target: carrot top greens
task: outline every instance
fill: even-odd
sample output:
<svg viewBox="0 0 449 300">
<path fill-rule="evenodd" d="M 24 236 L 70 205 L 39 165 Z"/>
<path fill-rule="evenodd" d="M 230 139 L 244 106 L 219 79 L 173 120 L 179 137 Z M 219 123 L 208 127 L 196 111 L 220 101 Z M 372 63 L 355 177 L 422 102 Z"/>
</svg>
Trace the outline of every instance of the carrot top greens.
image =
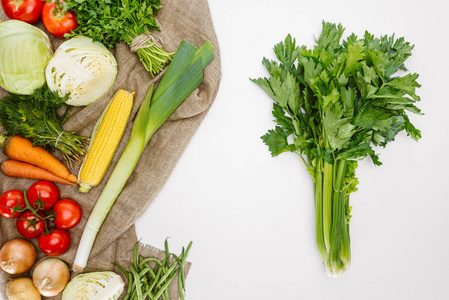
<svg viewBox="0 0 449 300">
<path fill-rule="evenodd" d="M 305 46 L 298 47 L 290 35 L 282 42 L 273 47 L 278 61 L 262 60 L 270 76 L 252 80 L 274 100 L 273 111 L 276 127 L 261 137 L 273 156 L 286 152 L 293 152 L 299 155 L 313 178 L 316 210 L 317 245 L 329 276 L 339 276 L 349 267 L 350 261 L 349 224 L 350 217 L 349 194 L 355 191 L 358 179 L 354 176 L 358 161 L 370 155 L 375 165 L 382 165 L 372 145 L 385 147 L 400 132 L 404 130 L 414 140 L 421 138 L 421 132 L 411 123 L 407 113 L 422 114 L 415 104 L 421 98 L 415 94 L 415 89 L 421 86 L 417 82 L 418 74 L 407 73 L 404 63 L 410 55 L 414 46 L 402 39 L 391 36 L 384 36 L 377 38 L 367 32 L 360 38 L 353 33 L 341 42 L 344 28 L 340 25 L 323 22 L 322 31 L 313 49 L 309 49 Z"/>
</svg>

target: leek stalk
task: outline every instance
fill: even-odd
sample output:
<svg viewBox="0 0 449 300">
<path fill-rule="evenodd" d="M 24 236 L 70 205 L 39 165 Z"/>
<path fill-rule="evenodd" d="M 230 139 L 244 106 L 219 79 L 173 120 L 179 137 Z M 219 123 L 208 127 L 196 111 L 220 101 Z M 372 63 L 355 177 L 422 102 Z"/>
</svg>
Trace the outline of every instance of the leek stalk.
<svg viewBox="0 0 449 300">
<path fill-rule="evenodd" d="M 73 266 L 74 272 L 82 272 L 87 263 L 92 248 L 98 232 L 113 205 L 120 194 L 138 162 L 146 146 L 155 132 L 184 100 L 194 91 L 203 80 L 203 70 L 214 58 L 212 43 L 207 42 L 199 49 L 184 40 L 180 45 L 172 61 L 162 79 L 157 89 L 153 95 L 153 85 L 150 86 L 138 112 L 134 122 L 130 139 L 122 154 L 96 204 L 86 224 L 78 249 Z"/>
</svg>

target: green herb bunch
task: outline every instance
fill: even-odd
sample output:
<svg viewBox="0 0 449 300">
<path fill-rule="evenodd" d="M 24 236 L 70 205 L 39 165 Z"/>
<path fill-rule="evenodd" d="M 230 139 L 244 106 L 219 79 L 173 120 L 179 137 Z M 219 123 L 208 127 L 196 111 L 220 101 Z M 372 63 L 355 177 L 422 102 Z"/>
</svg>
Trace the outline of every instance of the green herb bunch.
<svg viewBox="0 0 449 300">
<path fill-rule="evenodd" d="M 344 28 L 340 25 L 323 22 L 323 28 L 314 48 L 297 47 L 294 39 L 288 34 L 284 42 L 275 45 L 274 50 L 278 61 L 262 60 L 271 77 L 252 80 L 274 100 L 273 113 L 277 126 L 261 138 L 274 156 L 287 151 L 298 154 L 313 179 L 316 214 L 316 235 L 317 245 L 327 272 L 332 277 L 338 277 L 349 267 L 351 260 L 349 229 L 350 213 L 349 194 L 357 190 L 358 179 L 354 176 L 358 161 L 370 155 L 375 165 L 382 165 L 372 146 L 385 147 L 400 132 L 404 130 L 414 140 L 421 138 L 421 132 L 411 123 L 407 113 L 422 114 L 415 104 L 421 98 L 415 94 L 415 89 L 421 86 L 417 82 L 418 74 L 404 74 L 407 70 L 403 64 L 411 54 L 413 46 L 402 38 L 395 39 L 394 35 L 376 38 L 368 32 L 360 39 L 354 33 L 340 43 Z"/>
<path fill-rule="evenodd" d="M 151 35 L 151 31 L 160 31 L 155 19 L 162 6 L 159 0 L 140 0 L 136 1 L 126 0 L 119 0 L 115 1 L 107 0 L 69 0 L 59 4 L 61 9 L 65 11 L 74 11 L 79 26 L 67 36 L 67 38 L 79 35 L 88 36 L 110 48 L 112 48 L 121 41 L 131 46 L 134 39 L 143 34 Z M 172 55 L 163 50 L 156 40 L 149 39 L 136 52 L 144 66 L 150 73 L 153 76 L 163 70 L 166 64 L 170 62 Z"/>
<path fill-rule="evenodd" d="M 59 97 L 57 93 L 50 91 L 45 84 L 42 88 L 36 89 L 32 95 L 19 95 L 11 94 L 0 100 L 0 123 L 9 135 L 19 135 L 32 141 L 34 145 L 42 147 L 48 151 L 59 150 L 62 154 L 65 160 L 70 164 L 81 159 L 84 155 L 88 139 L 71 132 L 63 131 L 62 126 L 67 120 L 70 109 L 65 103 L 68 97 Z M 62 114 L 57 112 L 63 110 Z"/>
</svg>

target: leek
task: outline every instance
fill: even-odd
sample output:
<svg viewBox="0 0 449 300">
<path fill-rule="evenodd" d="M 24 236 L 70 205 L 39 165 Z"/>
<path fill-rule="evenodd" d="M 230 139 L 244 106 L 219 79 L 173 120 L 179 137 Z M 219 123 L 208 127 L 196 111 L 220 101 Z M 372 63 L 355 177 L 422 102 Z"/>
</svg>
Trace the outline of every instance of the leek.
<svg viewBox="0 0 449 300">
<path fill-rule="evenodd" d="M 74 271 L 81 272 L 86 265 L 97 234 L 108 213 L 117 199 L 138 162 L 146 146 L 155 132 L 184 100 L 194 91 L 203 80 L 203 70 L 214 58 L 212 43 L 207 42 L 199 49 L 184 40 L 180 45 L 173 60 L 167 69 L 157 89 L 153 95 L 153 85 L 150 86 L 138 112 L 134 122 L 130 139 L 97 202 L 86 224 L 78 249 L 73 266 Z"/>
</svg>

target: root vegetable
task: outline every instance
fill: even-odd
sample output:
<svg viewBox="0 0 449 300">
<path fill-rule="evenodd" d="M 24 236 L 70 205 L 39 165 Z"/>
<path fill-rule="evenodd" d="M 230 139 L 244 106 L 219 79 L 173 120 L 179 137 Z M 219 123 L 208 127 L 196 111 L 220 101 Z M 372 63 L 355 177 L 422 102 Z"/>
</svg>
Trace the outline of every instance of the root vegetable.
<svg viewBox="0 0 449 300">
<path fill-rule="evenodd" d="M 40 180 L 45 180 L 70 185 L 75 185 L 75 183 L 57 176 L 50 172 L 34 165 L 14 160 L 5 160 L 1 165 L 1 170 L 6 176 L 20 178 L 24 178 Z"/>
<path fill-rule="evenodd" d="M 35 262 L 36 258 L 36 251 L 32 243 L 28 241 L 21 239 L 15 239 L 5 243 L 3 247 L 0 250 L 0 267 L 6 272 L 10 274 L 19 274 L 25 272 L 31 268 Z"/>
<path fill-rule="evenodd" d="M 66 167 L 56 158 L 50 153 L 41 147 L 35 146 L 33 144 L 30 140 L 17 136 L 10 136 L 4 143 L 4 153 L 11 159 L 31 164 L 37 166 L 50 172 L 63 179 L 73 182 L 77 182 L 76 176 L 70 173 Z"/>
<path fill-rule="evenodd" d="M 70 279 L 70 272 L 66 264 L 62 261 L 58 259 L 54 258 L 50 258 L 42 261 L 36 266 L 33 272 L 33 283 L 36 288 L 42 296 L 48 297 L 52 297 L 58 295 L 66 286 Z"/>
<path fill-rule="evenodd" d="M 18 279 L 13 279 L 8 282 L 6 286 L 6 294 L 9 300 L 40 300 L 41 296 L 37 290 L 34 286 L 32 280 L 29 278 L 16 278 Z"/>
</svg>

